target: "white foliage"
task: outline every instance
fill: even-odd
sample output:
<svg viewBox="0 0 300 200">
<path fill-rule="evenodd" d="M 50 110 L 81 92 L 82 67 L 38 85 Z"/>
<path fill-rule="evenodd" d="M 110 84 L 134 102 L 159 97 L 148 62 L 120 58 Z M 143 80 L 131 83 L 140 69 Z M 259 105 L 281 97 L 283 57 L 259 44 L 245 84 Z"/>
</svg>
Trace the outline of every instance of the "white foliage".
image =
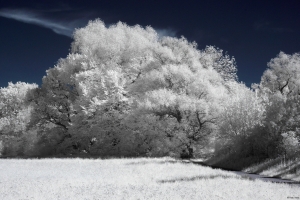
<svg viewBox="0 0 300 200">
<path fill-rule="evenodd" d="M 283 142 L 285 146 L 285 150 L 286 149 L 290 152 L 295 152 L 300 149 L 299 143 L 299 139 L 294 131 L 289 131 L 281 134 L 283 137 Z"/>
<path fill-rule="evenodd" d="M 0 88 L 0 131 L 3 131 L 5 133 L 16 133 L 21 132 L 26 130 L 26 127 L 30 120 L 31 113 L 32 109 L 29 105 L 28 107 L 25 102 L 27 93 L 32 90 L 38 87 L 36 84 L 31 84 L 20 82 L 15 83 L 9 82 L 7 88 Z"/>
<path fill-rule="evenodd" d="M 265 112 L 265 108 L 262 103 L 260 99 L 255 92 L 251 90 L 244 85 L 235 83 L 231 83 L 231 90 L 232 88 L 231 94 L 226 101 L 226 103 L 224 106 L 224 111 L 222 115 L 221 127 L 227 131 L 222 134 L 227 134 L 235 136 L 240 135 L 246 135 L 250 129 L 258 125 L 262 126 L 264 118 Z"/>
<path fill-rule="evenodd" d="M 101 20 L 90 21 L 88 26 L 75 30 L 71 53 L 65 58 L 60 60 L 54 68 L 48 70 L 43 85 L 45 89 L 51 88 L 53 99 L 60 101 L 59 96 L 67 96 L 71 93 L 76 94 L 73 99 L 68 98 L 63 100 L 74 109 L 74 114 L 70 119 L 73 125 L 72 130 L 84 129 L 83 123 L 95 134 L 104 135 L 104 128 L 109 136 L 110 132 L 119 134 L 118 138 L 126 139 L 121 134 L 120 127 L 132 136 L 125 136 L 129 138 L 134 135 L 143 134 L 150 137 L 158 128 L 157 133 L 171 132 L 175 130 L 181 138 L 186 137 L 192 138 L 191 134 L 196 134 L 198 138 L 211 132 L 215 129 L 216 121 L 222 109 L 224 102 L 229 94 L 227 82 L 236 81 L 236 66 L 234 60 L 227 55 L 223 55 L 222 50 L 210 48 L 202 52 L 197 49 L 197 44 L 188 42 L 185 38 L 161 37 L 151 27 L 129 26 L 120 22 L 107 28 Z M 163 125 L 165 121 L 171 124 Z M 136 120 L 127 120 L 132 117 Z M 146 126 L 148 130 L 142 131 Z M 152 123 L 152 119 L 157 123 Z"/>
<path fill-rule="evenodd" d="M 236 81 L 238 78 L 236 72 L 237 74 L 237 68 L 236 64 L 235 59 L 234 57 L 230 58 L 228 54 L 223 54 L 223 50 L 217 48 L 212 46 L 207 46 L 204 51 L 201 52 L 201 56 L 200 60 L 203 65 L 207 68 L 214 68 L 222 77 L 225 81 Z"/>
<path fill-rule="evenodd" d="M 285 54 L 284 52 L 280 52 L 276 58 L 271 59 L 271 60 L 268 64 L 268 68 L 264 73 L 261 79 L 261 83 L 262 87 L 266 87 L 269 88 L 272 93 L 274 93 L 278 91 L 286 95 L 294 93 L 298 94 L 300 91 L 300 54 L 296 53 L 292 55 Z"/>
</svg>

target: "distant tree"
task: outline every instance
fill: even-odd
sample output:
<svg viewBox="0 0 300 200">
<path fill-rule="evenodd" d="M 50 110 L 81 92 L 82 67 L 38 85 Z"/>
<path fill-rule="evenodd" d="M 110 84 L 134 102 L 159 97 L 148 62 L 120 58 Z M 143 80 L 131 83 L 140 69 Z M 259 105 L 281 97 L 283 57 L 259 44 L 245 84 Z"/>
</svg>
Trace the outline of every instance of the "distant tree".
<svg viewBox="0 0 300 200">
<path fill-rule="evenodd" d="M 39 87 L 35 84 L 31 84 L 20 82 L 15 83 L 9 82 L 8 87 L 0 89 L 0 130 L 3 135 L 10 135 L 12 136 L 17 134 L 26 130 L 26 127 L 29 121 L 32 108 L 26 105 L 26 96 L 29 91 Z"/>
<path fill-rule="evenodd" d="M 232 83 L 226 85 L 230 86 L 230 95 L 228 95 L 226 101 L 224 99 L 223 110 L 220 114 L 218 124 L 219 130 L 215 142 L 216 145 L 215 154 L 224 156 L 224 154 L 235 154 L 239 153 L 241 157 L 245 157 L 250 155 L 254 156 L 254 151 L 257 152 L 261 150 L 261 145 L 255 144 L 253 143 L 263 143 L 259 141 L 263 138 L 256 134 L 257 133 L 256 128 L 257 130 L 262 129 L 264 124 L 265 114 L 265 107 L 261 99 L 254 90 L 250 89 L 243 84 L 237 83 L 232 82 Z"/>
<path fill-rule="evenodd" d="M 284 52 L 280 52 L 277 57 L 272 59 L 268 64 L 268 69 L 264 73 L 261 79 L 261 86 L 268 89 L 270 93 L 274 93 L 279 92 L 284 95 L 288 96 L 293 95 L 300 95 L 300 54 L 296 53 L 292 55 L 285 54 Z"/>
<path fill-rule="evenodd" d="M 220 134 L 225 137 L 246 136 L 251 133 L 248 131 L 257 126 L 262 126 L 263 124 L 265 112 L 265 108 L 262 101 L 259 97 L 256 92 L 246 87 L 245 85 L 236 83 L 231 83 L 231 90 L 229 98 L 226 102 L 227 103 L 224 107 L 224 111 L 221 115 L 221 121 L 220 125 L 221 129 Z"/>
<path fill-rule="evenodd" d="M 17 155 L 20 148 L 19 144 L 22 137 L 26 137 L 27 133 L 27 129 L 32 113 L 32 106 L 28 105 L 26 100 L 28 93 L 38 87 L 36 84 L 30 84 L 22 82 L 18 82 L 14 84 L 11 82 L 9 82 L 7 87 L 3 88 L 0 88 L 0 140 L 2 144 L 2 153 L 8 156 Z M 23 142 L 23 148 L 25 148 L 25 144 Z"/>
<path fill-rule="evenodd" d="M 298 128 L 299 130 L 300 116 L 300 77 L 300 54 L 297 53 L 290 55 L 280 52 L 276 58 L 272 59 L 268 64 L 268 69 L 264 72 L 259 85 L 255 85 L 253 86 L 264 101 L 266 108 L 265 126 L 267 127 L 269 137 L 270 145 L 274 146 L 279 154 L 284 152 L 287 144 L 288 144 L 291 138 L 298 139 L 300 137 L 293 134 L 299 134 Z"/>
<path fill-rule="evenodd" d="M 286 154 L 294 154 L 298 152 L 299 152 L 300 148 L 299 128 L 298 128 L 294 131 L 290 131 L 283 133 L 282 132 L 283 141 L 283 145 Z"/>
</svg>

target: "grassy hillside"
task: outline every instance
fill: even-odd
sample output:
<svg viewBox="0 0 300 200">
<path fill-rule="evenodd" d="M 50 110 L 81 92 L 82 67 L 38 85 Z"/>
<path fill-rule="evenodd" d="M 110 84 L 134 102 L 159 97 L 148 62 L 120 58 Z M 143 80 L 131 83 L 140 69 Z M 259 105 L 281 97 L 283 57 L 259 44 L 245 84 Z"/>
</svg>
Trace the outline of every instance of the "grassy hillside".
<svg viewBox="0 0 300 200">
<path fill-rule="evenodd" d="M 300 197 L 300 192 L 299 185 L 292 185 L 272 183 L 249 179 L 230 172 L 210 168 L 189 163 L 186 163 L 170 158 L 151 159 L 142 158 L 138 159 L 109 159 L 105 160 L 97 159 L 46 159 L 20 160 L 14 159 L 0 160 L 0 199 L 78 199 L 287 199 L 287 197 Z"/>
</svg>

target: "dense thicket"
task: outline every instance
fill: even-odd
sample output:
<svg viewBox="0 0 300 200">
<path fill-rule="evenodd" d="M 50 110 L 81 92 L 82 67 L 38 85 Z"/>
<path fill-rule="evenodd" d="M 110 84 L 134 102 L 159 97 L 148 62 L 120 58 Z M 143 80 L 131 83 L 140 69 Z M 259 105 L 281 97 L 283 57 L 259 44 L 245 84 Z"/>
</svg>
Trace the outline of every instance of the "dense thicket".
<svg viewBox="0 0 300 200">
<path fill-rule="evenodd" d="M 23 83 L 12 84 L 0 90 L 0 132 L 2 136 L 1 151 L 4 156 L 59 156 L 82 155 L 107 157 L 112 156 L 172 156 L 188 158 L 210 152 L 223 157 L 238 151 L 240 156 L 270 156 L 284 152 L 292 152 L 297 151 L 299 138 L 298 121 L 299 73 L 299 54 L 289 55 L 282 53 L 270 62 L 260 84 L 255 85 L 250 89 L 238 82 L 235 59 L 216 47 L 208 46 L 203 50 L 198 50 L 196 43 L 190 43 L 185 38 L 159 37 L 155 30 L 150 27 L 130 26 L 120 22 L 107 28 L 101 20 L 90 21 L 86 27 L 76 30 L 70 53 L 67 57 L 59 60 L 56 66 L 47 70 L 41 87 Z"/>
</svg>

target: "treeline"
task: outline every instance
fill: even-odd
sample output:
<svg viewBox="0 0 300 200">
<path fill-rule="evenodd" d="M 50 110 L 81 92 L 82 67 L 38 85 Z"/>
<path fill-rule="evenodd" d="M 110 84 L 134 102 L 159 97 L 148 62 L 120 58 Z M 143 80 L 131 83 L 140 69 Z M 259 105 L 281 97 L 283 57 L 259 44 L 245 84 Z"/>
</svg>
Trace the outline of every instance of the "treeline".
<svg viewBox="0 0 300 200">
<path fill-rule="evenodd" d="M 83 156 L 111 157 L 170 156 L 186 158 L 214 155 L 216 157 L 225 157 L 232 154 L 245 158 L 249 157 L 262 159 L 299 151 L 300 89 L 300 54 L 288 55 L 282 52 L 275 58 L 271 60 L 259 84 L 254 84 L 251 90 L 238 81 L 236 60 L 214 46 L 208 46 L 203 50 L 198 50 L 196 43 L 190 43 L 184 38 L 160 37 L 152 27 L 129 26 L 121 22 L 108 28 L 101 20 L 90 21 L 86 27 L 76 30 L 70 53 L 66 58 L 59 60 L 56 66 L 47 70 L 41 86 L 19 82 L 15 84 L 9 83 L 8 87 L 0 89 L 0 145 L 1 155 L 7 157 L 53 157 Z"/>
</svg>

